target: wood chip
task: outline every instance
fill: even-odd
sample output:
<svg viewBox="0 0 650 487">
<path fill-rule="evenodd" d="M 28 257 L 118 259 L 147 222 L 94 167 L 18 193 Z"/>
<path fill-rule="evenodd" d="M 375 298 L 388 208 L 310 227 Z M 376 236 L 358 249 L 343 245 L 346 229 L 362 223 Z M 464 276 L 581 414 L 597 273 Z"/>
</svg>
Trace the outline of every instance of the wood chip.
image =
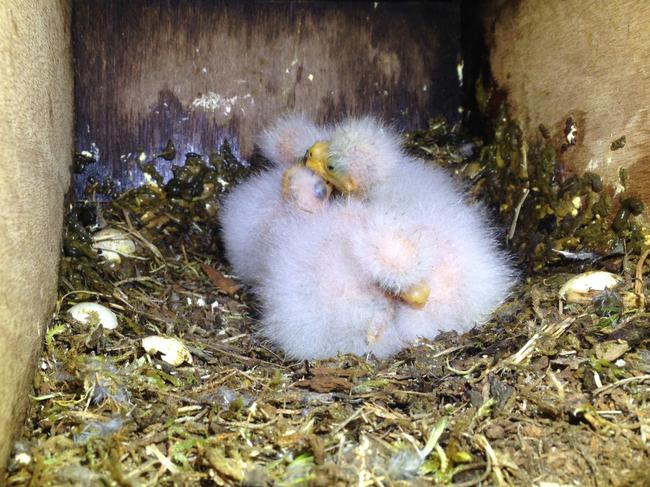
<svg viewBox="0 0 650 487">
<path fill-rule="evenodd" d="M 242 286 L 226 276 L 218 270 L 207 264 L 203 263 L 201 265 L 202 269 L 218 290 L 230 296 L 233 296 L 240 290 Z"/>
<path fill-rule="evenodd" d="M 347 392 L 351 390 L 354 385 L 346 379 L 339 377 L 335 377 L 327 375 L 315 375 L 313 378 L 299 381 L 294 384 L 298 387 L 311 389 L 316 392 L 324 393 L 333 392 Z"/>
</svg>

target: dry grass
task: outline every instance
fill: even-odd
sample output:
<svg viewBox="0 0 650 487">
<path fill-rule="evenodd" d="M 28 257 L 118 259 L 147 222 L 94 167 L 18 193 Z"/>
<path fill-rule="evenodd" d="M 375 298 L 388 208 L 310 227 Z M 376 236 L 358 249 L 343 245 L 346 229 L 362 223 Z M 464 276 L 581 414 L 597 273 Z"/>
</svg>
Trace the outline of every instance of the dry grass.
<svg viewBox="0 0 650 487">
<path fill-rule="evenodd" d="M 219 256 L 214 215 L 206 213 L 206 201 L 216 200 L 217 191 L 174 201 L 160 189 L 144 188 L 124 194 L 102 211 L 110 225 L 127 230 L 138 244 L 138 259 L 126 259 L 115 269 L 79 252 L 62 260 L 59 309 L 48 329 L 45 348 L 35 382 L 32 410 L 21 439 L 16 443 L 6 486 L 102 485 L 121 486 L 216 485 L 431 485 L 640 485 L 648 481 L 650 422 L 650 315 L 641 307 L 624 308 L 619 294 L 609 292 L 591 305 L 558 306 L 557 292 L 570 273 L 585 269 L 586 265 L 547 268 L 525 280 L 485 326 L 464 335 L 448 334 L 415 345 L 388 360 L 351 356 L 308 363 L 289 362 L 254 336 L 256 310 L 244 290 L 231 280 Z M 193 362 L 174 367 L 143 351 L 141 338 L 157 334 L 180 338 L 192 354 Z M 119 315 L 120 327 L 113 331 L 76 322 L 65 313 L 71 304 L 93 299 L 111 307 Z M 626 289 L 645 297 L 643 258 L 627 255 L 607 258 L 606 265 L 627 278 Z M 70 224 L 67 239 L 80 227 Z"/>
</svg>

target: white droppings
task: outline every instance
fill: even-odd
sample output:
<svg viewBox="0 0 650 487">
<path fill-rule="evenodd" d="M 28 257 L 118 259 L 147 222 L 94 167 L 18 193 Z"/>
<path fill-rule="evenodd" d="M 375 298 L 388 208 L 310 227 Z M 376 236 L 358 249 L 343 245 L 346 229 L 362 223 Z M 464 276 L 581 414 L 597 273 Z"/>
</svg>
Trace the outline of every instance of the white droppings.
<svg viewBox="0 0 650 487">
<path fill-rule="evenodd" d="M 577 127 L 575 123 L 571 123 L 567 129 L 566 132 L 566 142 L 572 145 L 576 144 L 577 138 Z"/>
<path fill-rule="evenodd" d="M 224 97 L 223 95 L 210 91 L 195 99 L 190 105 L 195 108 L 200 108 L 207 111 L 222 111 L 224 115 L 229 115 L 236 104 L 244 100 L 249 100 L 249 103 L 253 103 L 252 95 L 250 93 L 240 96 Z"/>
<path fill-rule="evenodd" d="M 28 465 L 31 463 L 32 459 L 30 455 L 25 452 L 21 452 L 15 455 L 14 459 L 15 463 L 19 465 Z"/>
<path fill-rule="evenodd" d="M 157 181 L 155 181 L 149 173 L 143 173 L 143 177 L 146 185 L 150 186 L 154 188 L 158 188 L 159 187 Z"/>
<path fill-rule="evenodd" d="M 97 142 L 91 142 L 91 148 L 90 150 L 95 159 L 95 160 L 99 161 L 100 155 L 100 151 L 96 143 Z"/>
<path fill-rule="evenodd" d="M 619 181 L 617 181 L 614 185 L 614 198 L 625 191 L 625 186 Z"/>
<path fill-rule="evenodd" d="M 580 209 L 582 205 L 582 198 L 579 196 L 575 196 L 572 200 L 572 204 L 576 209 Z"/>
<path fill-rule="evenodd" d="M 314 80 L 314 76 L 311 72 L 307 77 L 309 81 L 313 81 Z"/>
</svg>

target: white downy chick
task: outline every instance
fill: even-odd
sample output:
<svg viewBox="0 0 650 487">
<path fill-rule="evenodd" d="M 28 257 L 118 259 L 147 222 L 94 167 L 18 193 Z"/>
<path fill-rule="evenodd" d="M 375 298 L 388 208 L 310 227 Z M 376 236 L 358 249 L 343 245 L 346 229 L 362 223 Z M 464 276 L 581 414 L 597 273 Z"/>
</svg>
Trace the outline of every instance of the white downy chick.
<svg viewBox="0 0 650 487">
<path fill-rule="evenodd" d="M 433 338 L 441 329 L 462 331 L 484 320 L 507 295 L 515 279 L 507 258 L 499 249 L 486 213 L 479 204 L 469 205 L 464 200 L 463 194 L 448 174 L 442 169 L 405 156 L 402 152 L 397 134 L 372 118 L 347 120 L 332 131 L 330 140 L 318 142 L 308 150 L 306 164 L 342 192 L 361 197 L 374 205 L 387 208 L 415 221 L 422 234 L 423 252 L 429 256 L 432 263 L 427 281 L 431 296 L 422 310 L 399 306 L 395 318 L 402 337 L 409 342 L 419 336 Z"/>
<path fill-rule="evenodd" d="M 269 234 L 269 256 L 268 273 L 259 289 L 263 312 L 261 333 L 291 357 L 298 359 L 312 359 L 332 357 L 339 353 L 353 353 L 361 355 L 371 352 L 383 358 L 406 346 L 395 326 L 395 314 L 398 303 L 412 295 L 411 290 L 416 289 L 416 301 L 431 264 L 420 250 L 420 234 L 417 228 L 401 216 L 358 201 L 349 200 L 332 203 L 326 210 L 311 216 L 293 214 L 281 219 Z"/>
<path fill-rule="evenodd" d="M 381 200 L 391 207 L 403 209 L 421 230 L 423 251 L 428 253 L 432 263 L 427 280 L 431 293 L 425 306 L 420 311 L 401 306 L 396 315 L 397 325 L 403 338 L 411 342 L 418 337 L 434 338 L 440 331 L 464 331 L 486 320 L 490 314 L 507 296 L 516 280 L 516 275 L 506 254 L 499 249 L 495 230 L 484 207 L 477 203 L 468 205 L 450 176 L 443 170 L 426 164 L 418 160 L 411 160 L 399 177 L 381 189 Z"/>
<path fill-rule="evenodd" d="M 278 219 L 292 212 L 303 212 L 309 214 L 319 212 L 328 202 L 331 190 L 325 182 L 311 171 L 303 166 L 296 166 L 287 170 L 281 167 L 261 172 L 235 187 L 223 200 L 220 212 L 222 235 L 228 261 L 231 263 L 234 273 L 246 284 L 253 285 L 258 282 L 264 273 L 267 250 L 264 245 L 265 238 Z"/>
<path fill-rule="evenodd" d="M 275 164 L 286 168 L 302 161 L 308 148 L 316 142 L 327 137 L 328 132 L 326 128 L 317 126 L 305 117 L 300 115 L 291 115 L 279 119 L 275 124 L 263 132 L 257 139 L 257 144 L 262 155 Z"/>
</svg>

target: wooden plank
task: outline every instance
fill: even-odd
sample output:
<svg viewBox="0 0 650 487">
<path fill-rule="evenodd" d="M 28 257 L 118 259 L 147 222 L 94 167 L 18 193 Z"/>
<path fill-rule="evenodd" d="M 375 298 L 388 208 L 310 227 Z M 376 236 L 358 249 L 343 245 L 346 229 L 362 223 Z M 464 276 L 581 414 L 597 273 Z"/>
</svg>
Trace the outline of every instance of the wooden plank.
<svg viewBox="0 0 650 487">
<path fill-rule="evenodd" d="M 73 147 L 73 88 L 71 27 L 72 3 L 66 0 L 4 0 L 0 6 L 0 211 L 0 354 L 2 361 L 0 369 L 0 484 L 4 484 L 4 470 L 16 436 L 22 433 L 25 414 L 33 403 L 33 377 L 40 359 L 45 327 L 51 319 L 56 301 L 65 195 L 69 187 L 69 170 Z"/>
<path fill-rule="evenodd" d="M 650 2 L 642 0 L 624 0 L 604 2 L 596 0 L 554 0 L 543 2 L 534 0 L 504 1 L 492 1 L 492 20 L 488 25 L 491 68 L 496 81 L 507 91 L 515 116 L 523 122 L 523 129 L 529 138 L 539 137 L 538 127 L 541 122 L 548 127 L 558 148 L 564 143 L 565 120 L 571 116 L 577 125 L 577 143 L 561 154 L 559 162 L 566 170 L 580 174 L 586 170 L 598 172 L 615 193 L 639 196 L 649 207 L 650 198 L 650 61 Z M 628 171 L 629 181 L 626 187 L 620 184 L 619 175 L 621 167 Z M 622 136 L 626 137 L 625 147 L 612 151 L 612 142 Z"/>
<path fill-rule="evenodd" d="M 125 185 L 137 184 L 142 177 L 126 156 L 140 146 L 149 154 L 160 150 L 171 137 L 178 148 L 177 164 L 185 152 L 211 153 L 227 136 L 246 158 L 253 150 L 253 136 L 278 116 L 290 111 L 300 111 L 321 122 L 330 122 L 349 114 L 374 113 L 403 128 L 422 126 L 432 114 L 442 113 L 457 119 L 461 95 L 456 72 L 460 46 L 460 9 L 455 2 L 423 2 L 411 3 L 174 1 L 76 0 L 74 21 L 76 93 L 76 142 L 79 149 L 89 149 L 93 143 L 99 150 L 101 163 L 89 168 L 85 176 L 111 176 Z M 170 163 L 162 162 L 161 167 L 168 176 Z"/>
</svg>

